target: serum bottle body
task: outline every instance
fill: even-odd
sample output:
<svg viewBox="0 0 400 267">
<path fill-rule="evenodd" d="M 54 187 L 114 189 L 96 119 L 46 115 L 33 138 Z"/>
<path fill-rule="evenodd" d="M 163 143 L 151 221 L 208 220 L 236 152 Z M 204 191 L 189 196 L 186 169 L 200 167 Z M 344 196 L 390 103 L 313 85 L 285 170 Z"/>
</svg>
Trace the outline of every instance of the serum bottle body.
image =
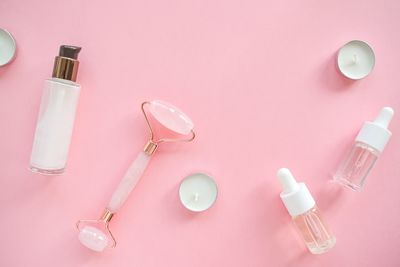
<svg viewBox="0 0 400 267">
<path fill-rule="evenodd" d="M 369 174 L 386 145 L 391 136 L 391 132 L 387 128 L 393 116 L 393 110 L 388 107 L 384 107 L 381 111 L 378 117 L 372 122 L 366 122 L 360 131 L 356 138 L 355 143 L 340 165 L 334 176 L 334 180 L 351 189 L 357 191 L 361 191 Z"/>
<path fill-rule="evenodd" d="M 363 187 L 366 179 L 368 175 L 373 167 L 381 152 L 368 145 L 361 142 L 356 142 L 353 146 L 350 151 L 341 164 L 335 175 L 335 180 L 340 183 L 356 191 L 360 191 Z"/>
<path fill-rule="evenodd" d="M 302 214 L 292 217 L 293 222 L 299 233 L 303 239 L 307 247 L 311 253 L 315 254 L 319 254 L 323 253 L 327 251 L 335 245 L 336 241 L 335 237 L 331 233 L 329 229 L 323 220 L 320 211 L 316 205 L 306 212 Z"/>
<path fill-rule="evenodd" d="M 54 78 L 45 81 L 45 84 L 40 107 L 31 157 L 31 170 L 45 174 L 59 174 L 63 172 L 67 161 L 68 154 L 79 96 L 80 92 L 80 85 L 72 82 L 69 83 L 60 79 Z"/>
<path fill-rule="evenodd" d="M 283 190 L 280 195 L 283 202 L 290 215 L 292 216 L 292 220 L 295 226 L 303 240 L 306 246 L 312 254 L 321 254 L 326 252 L 336 245 L 336 239 L 330 231 L 327 225 L 322 218 L 321 214 L 312 196 L 307 187 L 304 183 L 298 183 L 288 169 L 283 168 L 278 171 L 277 175 L 282 186 Z"/>
<path fill-rule="evenodd" d="M 75 82 L 79 62 L 76 59 L 81 48 L 68 46 L 61 46 L 60 50 L 60 54 L 56 59 L 53 72 L 53 78 L 45 80 L 44 88 L 42 96 L 30 161 L 30 169 L 34 172 L 51 175 L 63 173 L 67 162 L 69 147 L 71 139 L 80 92 L 80 85 Z"/>
</svg>

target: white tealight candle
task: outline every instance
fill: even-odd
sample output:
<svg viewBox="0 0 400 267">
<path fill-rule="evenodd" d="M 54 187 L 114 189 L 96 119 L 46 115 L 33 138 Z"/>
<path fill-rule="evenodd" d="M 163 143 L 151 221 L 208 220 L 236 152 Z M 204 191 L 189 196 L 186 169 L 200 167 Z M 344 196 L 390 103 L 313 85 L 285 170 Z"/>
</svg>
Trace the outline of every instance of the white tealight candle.
<svg viewBox="0 0 400 267">
<path fill-rule="evenodd" d="M 339 51 L 337 58 L 337 64 L 339 69 L 342 74 L 348 78 L 355 80 L 361 79 L 365 77 L 373 70 L 375 63 L 375 56 L 373 51 L 371 47 L 365 42 L 358 40 L 353 40 L 344 45 Z"/>
<path fill-rule="evenodd" d="M 217 186 L 215 182 L 212 177 L 206 174 L 202 173 L 196 173 L 188 176 L 183 180 L 181 184 L 179 189 L 179 193 L 180 199 L 183 205 L 188 209 L 195 212 L 200 212 L 209 209 L 213 205 L 216 200 L 218 191 Z"/>
<path fill-rule="evenodd" d="M 16 51 L 16 44 L 15 40 L 11 34 L 11 33 L 4 29 L 0 28 L 0 67 L 4 66 L 11 62 L 14 59 Z"/>
</svg>

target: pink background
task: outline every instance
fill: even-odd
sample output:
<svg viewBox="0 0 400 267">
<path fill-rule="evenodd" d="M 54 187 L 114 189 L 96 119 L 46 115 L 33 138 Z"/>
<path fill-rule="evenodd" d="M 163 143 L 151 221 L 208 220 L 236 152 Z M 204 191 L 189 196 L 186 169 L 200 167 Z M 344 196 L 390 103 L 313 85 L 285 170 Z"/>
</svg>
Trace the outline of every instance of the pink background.
<svg viewBox="0 0 400 267">
<path fill-rule="evenodd" d="M 369 178 L 364 192 L 358 194 L 330 182 L 332 173 L 364 121 L 375 117 L 382 106 L 390 105 L 400 114 L 400 34 L 400 1 L 333 0 L 325 1 L 206 0 L 202 1 L 133 1 L 129 0 L 94 2 L 76 0 L 66 1 L 30 1 L 0 0 L 0 26 L 12 32 L 18 43 L 18 54 L 15 62 L 0 70 L 0 119 L 2 126 L 0 142 L 0 200 L 2 204 L 0 266 L 183 266 L 400 266 L 400 213 L 399 202 L 400 116 L 395 117 L 391 126 L 393 137 Z M 160 98 L 184 109 L 194 120 L 198 137 L 193 144 L 164 145 L 150 164 L 149 169 L 124 207 L 112 222 L 111 227 L 118 240 L 118 248 L 99 254 L 89 251 L 78 243 L 75 222 L 81 218 L 95 218 L 99 216 L 124 172 L 146 141 L 147 129 L 140 111 L 140 102 Z M 47 178 L 27 171 L 44 78 L 50 77 L 54 58 L 61 44 L 82 45 L 78 80 L 83 86 L 66 175 Z M 327 254 L 316 256 L 309 254 L 294 231 L 289 218 L 278 196 L 280 189 L 275 176 L 277 168 L 290 167 L 296 176 L 307 183 L 337 238 L 337 246 Z M 199 215 L 184 210 L 178 199 L 178 186 L 183 176 L 196 171 L 213 173 L 219 186 L 219 198 L 213 208 Z M 353 39 L 361 39 L 370 43 L 376 54 L 376 66 L 371 75 L 361 81 L 353 82 L 342 77 L 335 69 L 335 54 L 341 45 Z"/>
</svg>

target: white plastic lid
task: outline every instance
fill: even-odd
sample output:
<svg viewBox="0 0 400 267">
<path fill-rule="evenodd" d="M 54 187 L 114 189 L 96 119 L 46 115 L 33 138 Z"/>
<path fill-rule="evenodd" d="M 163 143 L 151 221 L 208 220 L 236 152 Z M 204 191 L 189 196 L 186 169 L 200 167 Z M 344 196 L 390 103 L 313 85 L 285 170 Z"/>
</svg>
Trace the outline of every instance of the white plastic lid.
<svg viewBox="0 0 400 267">
<path fill-rule="evenodd" d="M 297 216 L 306 212 L 315 206 L 315 201 L 312 196 L 307 187 L 304 183 L 298 183 L 288 168 L 280 168 L 277 173 L 278 178 L 284 190 L 279 194 L 285 206 L 289 213 L 292 217 Z"/>
<path fill-rule="evenodd" d="M 11 33 L 4 29 L 0 28 L 0 67 L 7 65 L 9 63 L 14 59 L 16 51 L 16 43 Z"/>
<path fill-rule="evenodd" d="M 382 152 L 384 149 L 392 134 L 388 129 L 389 125 L 394 113 L 393 109 L 390 107 L 385 107 L 381 109 L 381 110 L 377 118 L 372 122 L 368 122 L 370 121 L 365 122 L 362 128 L 356 138 L 356 141 L 364 143 L 374 148 L 380 152 Z"/>
</svg>

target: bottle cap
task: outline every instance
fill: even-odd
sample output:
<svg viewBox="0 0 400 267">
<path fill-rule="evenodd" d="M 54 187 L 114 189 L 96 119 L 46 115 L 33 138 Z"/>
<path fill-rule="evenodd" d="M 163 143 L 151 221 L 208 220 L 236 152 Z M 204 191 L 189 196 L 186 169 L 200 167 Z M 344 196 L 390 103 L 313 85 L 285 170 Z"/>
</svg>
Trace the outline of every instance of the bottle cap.
<svg viewBox="0 0 400 267">
<path fill-rule="evenodd" d="M 377 118 L 372 122 L 366 121 L 357 136 L 356 139 L 357 142 L 361 142 L 366 144 L 381 152 L 383 151 L 392 134 L 388 129 L 389 125 L 394 113 L 393 109 L 389 107 L 385 107 L 381 109 L 381 110 Z"/>
<path fill-rule="evenodd" d="M 278 178 L 283 188 L 283 190 L 280 194 L 281 199 L 289 213 L 292 217 L 297 216 L 306 212 L 315 206 L 315 201 L 312 196 L 307 187 L 304 183 L 298 183 L 288 168 L 280 168 L 277 173 Z"/>
<path fill-rule="evenodd" d="M 77 60 L 81 47 L 65 45 L 60 46 L 59 55 L 55 59 L 52 77 L 57 78 L 74 81 L 75 83 L 76 79 L 79 65 L 79 61 Z"/>
</svg>

